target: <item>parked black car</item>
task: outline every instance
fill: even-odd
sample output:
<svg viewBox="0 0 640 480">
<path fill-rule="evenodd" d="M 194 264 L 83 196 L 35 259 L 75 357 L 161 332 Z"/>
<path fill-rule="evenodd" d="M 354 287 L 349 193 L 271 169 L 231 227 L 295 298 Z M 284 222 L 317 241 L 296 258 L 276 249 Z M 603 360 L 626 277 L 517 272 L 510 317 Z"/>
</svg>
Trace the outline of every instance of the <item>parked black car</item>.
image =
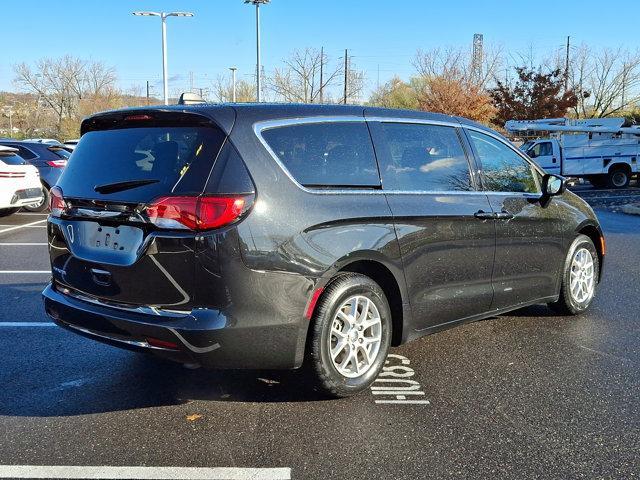
<svg viewBox="0 0 640 480">
<path fill-rule="evenodd" d="M 70 153 L 61 145 L 42 143 L 34 141 L 24 141 L 0 139 L 0 145 L 8 146 L 18 149 L 19 155 L 29 163 L 38 168 L 43 188 L 44 196 L 42 201 L 34 205 L 22 208 L 30 211 L 37 212 L 45 211 L 48 207 L 49 201 L 49 191 L 52 186 L 56 184 L 67 163 Z"/>
<path fill-rule="evenodd" d="M 397 345 L 441 329 L 534 304 L 546 303 L 558 311 L 577 315 L 591 304 L 606 250 L 596 215 L 584 201 L 565 190 L 563 178 L 545 174 L 498 133 L 472 122 L 443 115 L 362 107 L 254 104 L 159 107 L 105 112 L 82 122 L 82 137 L 57 187 L 53 188 L 48 230 L 53 279 L 43 294 L 47 314 L 59 325 L 96 340 L 207 367 L 297 369 L 305 360 L 321 388 L 335 396 L 351 395 L 367 387 L 380 371 L 390 345 Z"/>
</svg>

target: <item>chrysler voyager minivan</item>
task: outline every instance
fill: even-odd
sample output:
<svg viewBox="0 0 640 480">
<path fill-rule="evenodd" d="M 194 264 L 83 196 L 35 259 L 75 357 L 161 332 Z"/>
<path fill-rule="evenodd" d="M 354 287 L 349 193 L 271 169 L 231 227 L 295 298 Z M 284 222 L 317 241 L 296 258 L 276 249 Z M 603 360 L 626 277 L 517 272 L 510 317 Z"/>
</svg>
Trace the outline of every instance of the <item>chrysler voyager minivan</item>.
<svg viewBox="0 0 640 480">
<path fill-rule="evenodd" d="M 566 190 L 563 178 L 545 173 L 497 132 L 464 119 L 429 113 L 350 106 L 254 104 L 143 107 L 102 113 L 83 120 L 80 140 L 58 185 L 52 189 L 48 233 L 53 279 L 43 293 L 46 312 L 57 324 L 85 336 L 120 347 L 150 352 L 181 362 L 216 368 L 291 369 L 306 366 L 319 388 L 336 397 L 362 391 L 377 377 L 390 347 L 460 323 L 484 318 L 533 304 L 545 304 L 562 313 L 577 314 L 586 310 L 593 300 L 605 253 L 605 242 L 596 217 L 588 204 Z"/>
</svg>

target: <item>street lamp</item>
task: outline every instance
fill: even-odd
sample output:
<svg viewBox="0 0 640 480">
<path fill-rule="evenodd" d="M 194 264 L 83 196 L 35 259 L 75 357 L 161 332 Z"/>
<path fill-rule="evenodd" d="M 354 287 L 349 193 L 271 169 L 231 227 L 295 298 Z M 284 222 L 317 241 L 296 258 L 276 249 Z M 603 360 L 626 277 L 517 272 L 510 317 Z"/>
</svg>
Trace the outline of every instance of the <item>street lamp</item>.
<svg viewBox="0 0 640 480">
<path fill-rule="evenodd" d="M 259 8 L 261 4 L 268 4 L 271 0 L 244 0 L 244 4 L 251 4 L 255 5 L 256 9 L 256 56 L 257 60 L 256 65 L 256 96 L 257 102 L 261 102 L 261 89 L 260 72 L 261 68 L 260 55 L 260 25 Z"/>
<path fill-rule="evenodd" d="M 235 103 L 236 101 L 236 75 L 237 67 L 229 67 L 232 73 L 232 102 Z"/>
<path fill-rule="evenodd" d="M 168 84 L 167 61 L 166 31 L 166 19 L 171 16 L 180 17 L 192 17 L 195 15 L 190 12 L 159 12 L 139 11 L 137 12 L 131 12 L 136 16 L 153 16 L 160 17 L 162 22 L 162 45 L 163 67 L 163 82 L 164 104 L 168 106 Z"/>
</svg>

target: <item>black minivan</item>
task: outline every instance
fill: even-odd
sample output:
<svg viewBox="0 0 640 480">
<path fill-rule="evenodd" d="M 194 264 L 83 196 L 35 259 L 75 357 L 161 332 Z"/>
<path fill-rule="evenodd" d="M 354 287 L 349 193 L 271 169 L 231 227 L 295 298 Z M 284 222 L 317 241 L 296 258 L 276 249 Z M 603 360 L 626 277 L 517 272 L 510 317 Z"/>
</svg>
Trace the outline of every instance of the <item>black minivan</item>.
<svg viewBox="0 0 640 480">
<path fill-rule="evenodd" d="M 85 336 L 117 346 L 150 352 L 181 362 L 216 368 L 292 369 L 307 365 L 319 387 L 333 396 L 345 396 L 363 390 L 377 377 L 390 347 L 463 322 L 477 320 L 533 304 L 545 304 L 568 315 L 583 312 L 592 302 L 605 254 L 605 242 L 595 214 L 585 202 L 566 190 L 562 177 L 547 174 L 498 133 L 467 120 L 438 114 L 352 106 L 257 104 L 229 104 L 142 108 L 105 112 L 83 120 L 79 144 L 57 186 L 52 189 L 48 233 L 53 279 L 43 293 L 46 312 L 57 324 Z"/>
</svg>

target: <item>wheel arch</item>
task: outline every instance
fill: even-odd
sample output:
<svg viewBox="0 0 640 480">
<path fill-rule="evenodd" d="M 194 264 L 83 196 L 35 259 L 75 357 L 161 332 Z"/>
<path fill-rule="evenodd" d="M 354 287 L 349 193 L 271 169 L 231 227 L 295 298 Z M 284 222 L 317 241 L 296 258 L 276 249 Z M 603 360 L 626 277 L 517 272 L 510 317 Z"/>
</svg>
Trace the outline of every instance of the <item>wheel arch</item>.
<svg viewBox="0 0 640 480">
<path fill-rule="evenodd" d="M 403 270 L 379 252 L 371 251 L 361 251 L 352 253 L 336 262 L 323 276 L 318 283 L 318 287 L 324 287 L 333 278 L 337 275 L 345 272 L 362 274 L 372 279 L 382 288 L 388 301 L 392 316 L 392 346 L 398 346 L 403 342 L 405 327 L 410 321 L 410 310 L 408 306 L 405 280 Z"/>
<path fill-rule="evenodd" d="M 600 227 L 599 226 L 589 222 L 584 222 L 576 228 L 575 232 L 576 236 L 580 234 L 585 235 L 591 239 L 598 254 L 599 265 L 600 265 L 598 282 L 600 281 L 602 274 L 604 258 L 606 254 L 606 250 L 604 236 Z"/>
</svg>

